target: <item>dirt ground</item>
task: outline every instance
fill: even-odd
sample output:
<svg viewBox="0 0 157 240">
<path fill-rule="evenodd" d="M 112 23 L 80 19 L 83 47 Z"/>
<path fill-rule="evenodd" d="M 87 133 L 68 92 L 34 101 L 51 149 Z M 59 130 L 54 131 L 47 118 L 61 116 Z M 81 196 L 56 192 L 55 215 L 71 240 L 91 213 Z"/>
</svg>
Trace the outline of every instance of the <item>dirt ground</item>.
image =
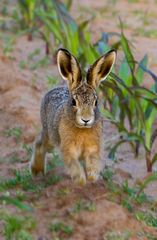
<svg viewBox="0 0 157 240">
<path fill-rule="evenodd" d="M 47 172 L 47 178 L 54 174 L 58 175 L 63 178 L 54 184 L 47 186 L 38 194 L 35 192 L 24 191 L 27 196 L 26 200 L 33 208 L 32 216 L 37 222 L 35 230 L 32 230 L 33 239 L 44 240 L 56 239 L 87 240 L 120 239 L 122 238 L 106 238 L 107 234 L 114 232 L 121 235 L 127 231 L 131 232 L 130 240 L 143 239 L 150 239 L 144 235 L 140 235 L 141 232 L 153 234 L 157 238 L 157 228 L 148 227 L 143 223 L 134 218 L 134 214 L 129 212 L 127 209 L 121 206 L 119 197 L 114 200 L 110 190 L 101 178 L 96 184 L 88 184 L 83 187 L 78 187 L 72 184 L 70 179 L 64 175 L 63 167 L 58 167 Z M 27 146 L 32 146 L 35 137 L 40 130 L 40 117 L 39 115 L 41 98 L 48 89 L 47 77 L 52 76 L 58 80 L 60 79 L 56 65 L 51 63 L 45 66 L 40 66 L 32 70 L 31 65 L 37 62 L 44 57 L 44 44 L 42 40 L 35 38 L 32 42 L 28 42 L 25 36 L 19 36 L 13 45 L 13 49 L 9 57 L 4 55 L 2 48 L 0 48 L 0 181 L 11 178 L 15 170 L 22 170 L 28 169 L 29 161 L 29 155 L 23 144 Z M 147 53 L 149 58 L 149 67 L 153 72 L 157 74 L 157 61 L 156 57 L 157 53 L 157 31 L 155 27 L 157 23 L 157 2 L 152 0 L 148 1 L 127 1 L 123 0 L 115 1 L 110 1 L 74 0 L 71 10 L 72 16 L 79 21 L 83 19 L 92 19 L 89 25 L 92 35 L 93 41 L 101 37 L 101 33 L 105 31 L 110 32 L 120 32 L 118 16 L 125 22 L 125 34 L 132 41 L 135 56 L 138 61 Z M 136 160 L 128 145 L 121 147 L 117 155 L 117 162 L 113 163 L 107 157 L 108 153 L 105 147 L 102 158 L 103 164 L 109 167 L 115 172 L 114 177 L 114 181 L 121 185 L 126 179 L 133 186 L 147 176 L 144 155 L 142 149 L 140 149 L 140 156 Z M 60 221 L 73 227 L 73 233 L 69 236 L 63 231 L 56 235 L 49 230 L 49 223 Z M 111 124 L 104 122 L 104 143 L 106 144 L 118 134 Z M 145 192 L 156 200 L 157 194 L 157 181 L 148 185 Z M 8 134 L 12 128 L 20 129 L 21 133 L 19 137 Z M 11 206 L 6 206 L 11 213 L 16 214 L 22 214 L 24 213 Z M 46 182 L 45 178 L 40 177 L 33 180 L 33 184 L 37 185 L 42 182 Z M 28 58 L 35 49 L 40 49 L 39 53 L 33 59 Z M 153 83 L 149 77 L 145 76 L 145 85 L 149 86 Z M 8 190 L 11 196 L 15 196 L 18 188 L 14 189 Z M 4 239 L 2 232 L 4 226 L 0 224 L 0 239 Z M 27 63 L 26 67 L 20 67 L 23 62 Z M 6 205 L 2 204 L 0 210 L 4 209 Z M 122 60 L 119 54 L 117 62 Z M 0 45 L 4 46 L 1 39 Z M 157 166 L 154 166 L 155 171 Z"/>
</svg>

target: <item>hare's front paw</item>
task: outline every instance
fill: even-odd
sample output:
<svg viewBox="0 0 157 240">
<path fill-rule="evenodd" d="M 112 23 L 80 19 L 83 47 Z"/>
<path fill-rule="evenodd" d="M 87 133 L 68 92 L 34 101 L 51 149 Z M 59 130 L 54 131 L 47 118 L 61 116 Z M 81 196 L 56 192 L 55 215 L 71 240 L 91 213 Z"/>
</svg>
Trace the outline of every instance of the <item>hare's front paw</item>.
<svg viewBox="0 0 157 240">
<path fill-rule="evenodd" d="M 70 172 L 72 173 L 70 174 L 73 181 L 76 185 L 81 185 L 81 186 L 86 184 L 86 178 L 84 170 L 81 168 L 80 169 L 74 172 Z"/>
<path fill-rule="evenodd" d="M 90 169 L 89 171 L 87 168 L 87 179 L 91 182 L 96 182 L 98 180 L 99 176 L 99 171 Z"/>
<path fill-rule="evenodd" d="M 85 174 L 83 174 L 73 177 L 73 180 L 75 184 L 80 185 L 82 186 L 86 184 L 86 178 Z"/>
</svg>

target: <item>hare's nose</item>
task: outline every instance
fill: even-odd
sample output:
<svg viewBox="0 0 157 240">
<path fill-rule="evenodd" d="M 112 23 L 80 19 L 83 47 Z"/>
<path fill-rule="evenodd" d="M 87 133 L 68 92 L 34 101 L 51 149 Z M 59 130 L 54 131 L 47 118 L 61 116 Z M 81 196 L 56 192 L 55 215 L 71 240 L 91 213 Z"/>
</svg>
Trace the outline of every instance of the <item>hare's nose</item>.
<svg viewBox="0 0 157 240">
<path fill-rule="evenodd" d="M 86 125 L 90 120 L 91 119 L 86 120 L 88 119 L 80 119 L 85 122 Z"/>
</svg>

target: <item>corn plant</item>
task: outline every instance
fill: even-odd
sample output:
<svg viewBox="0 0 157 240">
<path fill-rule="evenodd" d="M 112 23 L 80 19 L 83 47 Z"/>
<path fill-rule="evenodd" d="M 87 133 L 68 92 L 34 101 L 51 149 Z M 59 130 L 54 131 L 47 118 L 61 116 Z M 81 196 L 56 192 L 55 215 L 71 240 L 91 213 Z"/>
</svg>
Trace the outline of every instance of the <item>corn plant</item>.
<svg viewBox="0 0 157 240">
<path fill-rule="evenodd" d="M 35 11 L 37 0 L 18 0 L 19 9 L 21 14 L 21 18 L 20 20 L 22 27 L 22 28 L 27 29 L 28 35 L 28 40 L 31 41 L 32 39 L 32 32 L 35 25 Z"/>
<path fill-rule="evenodd" d="M 37 9 L 36 13 L 41 23 L 41 28 L 38 30 L 46 44 L 46 54 L 53 53 L 55 56 L 55 50 L 59 47 L 63 47 L 67 49 L 75 55 L 79 59 L 81 66 L 85 66 L 86 63 L 91 64 L 95 59 L 98 55 L 94 47 L 91 43 L 91 37 L 89 31 L 84 31 L 88 24 L 89 20 L 83 21 L 79 26 L 76 22 L 68 13 L 68 8 L 64 4 L 60 2 L 55 0 L 51 1 L 46 0 L 42 3 L 41 1 L 40 7 Z"/>
<path fill-rule="evenodd" d="M 39 31 L 42 37 L 46 43 L 46 54 L 49 54 L 50 52 L 54 53 L 54 49 L 55 49 L 62 44 L 65 48 L 70 49 L 75 54 L 77 53 L 78 45 L 78 36 L 77 25 L 73 19 L 72 19 L 67 10 L 65 5 L 64 4 L 60 2 L 55 0 L 51 1 L 46 0 L 43 2 L 41 2 L 40 6 L 37 11 L 37 15 L 40 20 L 42 24 L 41 30 L 40 28 Z M 52 44 L 51 41 L 53 36 L 53 39 L 54 45 L 52 48 Z"/>
<path fill-rule="evenodd" d="M 103 111 L 104 115 L 111 120 L 112 123 L 114 123 L 120 132 L 123 133 L 123 136 L 110 151 L 109 156 L 110 158 L 114 158 L 118 147 L 125 142 L 129 142 L 135 151 L 136 155 L 138 155 L 139 145 L 143 146 L 145 150 L 145 154 L 147 169 L 147 171 L 152 171 L 152 166 L 157 159 L 157 153 L 151 156 L 151 152 L 154 141 L 157 135 L 157 130 L 153 131 L 153 124 L 156 118 L 157 114 L 157 100 L 156 87 L 157 77 L 151 72 L 147 68 L 147 55 L 138 63 L 138 67 L 136 67 L 137 62 L 135 60 L 130 48 L 128 41 L 125 36 L 122 29 L 120 40 L 121 46 L 125 56 L 123 61 L 120 67 L 117 75 L 113 73 L 110 74 L 110 78 L 103 84 L 102 89 L 106 98 L 108 106 Z M 142 83 L 144 71 L 148 73 L 152 76 L 155 81 L 155 85 L 151 89 L 147 89 L 142 87 Z"/>
</svg>

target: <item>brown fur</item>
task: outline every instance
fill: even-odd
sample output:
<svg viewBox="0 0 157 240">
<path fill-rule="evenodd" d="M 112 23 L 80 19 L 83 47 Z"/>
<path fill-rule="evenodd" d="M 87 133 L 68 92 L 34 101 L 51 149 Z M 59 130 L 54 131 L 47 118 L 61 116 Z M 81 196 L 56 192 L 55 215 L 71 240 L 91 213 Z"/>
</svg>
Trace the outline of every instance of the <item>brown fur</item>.
<svg viewBox="0 0 157 240">
<path fill-rule="evenodd" d="M 94 127 L 85 129 L 78 128 L 70 123 L 64 119 L 60 122 L 59 132 L 61 136 L 61 143 L 60 147 L 62 152 L 65 163 L 70 169 L 71 167 L 71 172 L 73 172 L 73 164 L 75 160 L 75 165 L 77 165 L 79 160 L 84 160 L 86 165 L 86 172 L 88 180 L 95 180 L 96 176 L 95 176 L 100 170 L 100 161 L 99 163 L 100 157 L 101 148 L 102 138 L 101 140 L 102 134 L 102 123 L 100 120 Z M 78 181 L 83 184 L 86 180 L 84 175 L 82 172 L 82 176 L 80 171 L 80 178 L 81 176 L 82 178 Z M 76 176 L 72 176 L 73 179 Z"/>
</svg>

